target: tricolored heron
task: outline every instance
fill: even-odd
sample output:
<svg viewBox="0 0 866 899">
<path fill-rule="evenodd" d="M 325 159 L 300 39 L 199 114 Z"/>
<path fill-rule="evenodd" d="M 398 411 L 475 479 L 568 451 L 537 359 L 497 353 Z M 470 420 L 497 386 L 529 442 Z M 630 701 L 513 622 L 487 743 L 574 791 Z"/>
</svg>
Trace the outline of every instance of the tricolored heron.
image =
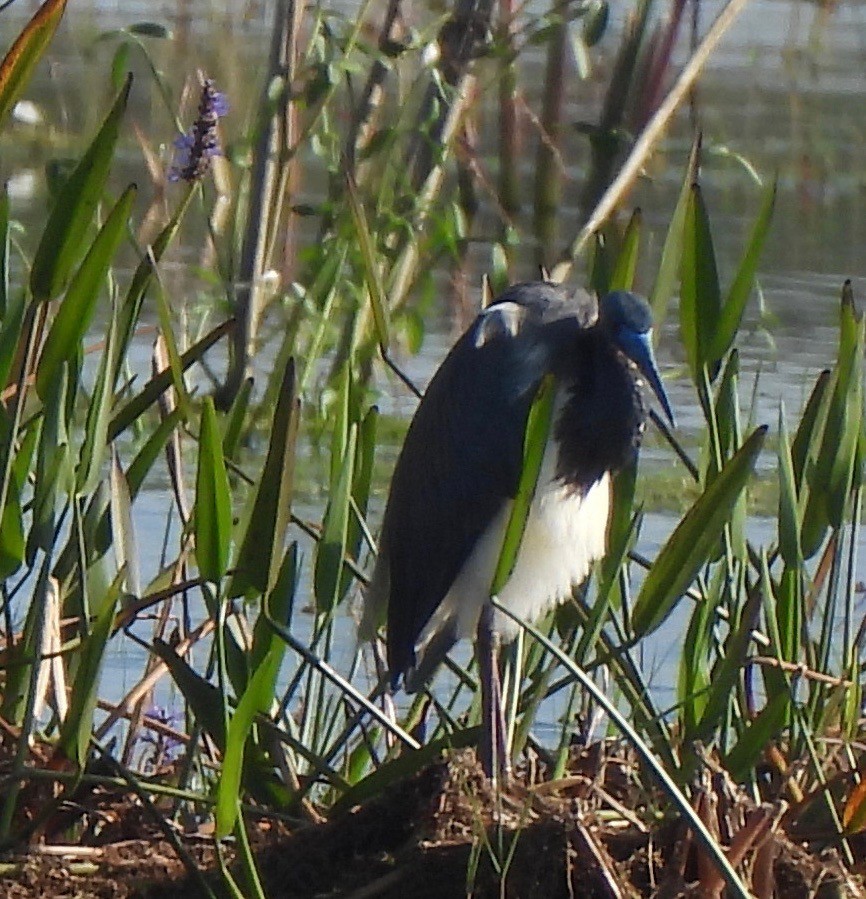
<svg viewBox="0 0 866 899">
<path fill-rule="evenodd" d="M 500 640 L 513 640 L 519 626 L 489 605 L 489 592 L 521 472 L 527 416 L 542 379 L 550 372 L 555 380 L 554 416 L 540 474 L 514 569 L 497 600 L 523 620 L 533 621 L 570 594 L 604 553 L 610 505 L 610 477 L 637 454 L 647 416 L 641 388 L 646 380 L 670 421 L 674 421 L 653 355 L 650 306 L 640 296 L 619 290 L 596 302 L 587 292 L 573 293 L 549 282 L 512 285 L 482 312 L 454 346 L 431 381 L 411 423 L 394 472 L 380 536 L 378 557 L 367 593 L 362 636 L 369 637 L 387 613 L 387 659 L 393 689 L 402 678 L 408 692 L 422 687 L 457 640 L 478 633 L 478 653 L 487 729 L 481 760 L 490 775 L 506 769 L 495 650 Z"/>
</svg>

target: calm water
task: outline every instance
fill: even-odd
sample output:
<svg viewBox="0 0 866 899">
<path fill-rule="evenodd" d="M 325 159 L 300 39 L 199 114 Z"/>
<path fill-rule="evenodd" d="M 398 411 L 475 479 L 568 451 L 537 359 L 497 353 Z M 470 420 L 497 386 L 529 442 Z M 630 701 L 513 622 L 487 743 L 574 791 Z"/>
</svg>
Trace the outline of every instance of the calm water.
<svg viewBox="0 0 866 899">
<path fill-rule="evenodd" d="M 763 329 L 756 302 L 749 308 L 742 347 L 744 404 L 748 403 L 759 371 L 755 421 L 776 424 L 780 399 L 794 415 L 820 369 L 832 362 L 835 343 L 835 318 L 841 282 L 850 276 L 861 304 L 866 304 L 866 213 L 862 206 L 866 179 L 866 4 L 845 1 L 829 14 L 807 3 L 764 0 L 750 4 L 705 72 L 699 94 L 706 149 L 703 180 L 714 228 L 723 286 L 729 284 L 737 255 L 759 200 L 758 191 L 735 155 L 746 157 L 764 177 L 779 176 L 780 192 L 773 226 L 759 275 L 766 309 L 773 316 L 771 341 Z M 163 22 L 176 30 L 176 41 L 152 45 L 158 65 L 178 81 L 200 66 L 229 89 L 237 122 L 245 115 L 241 98 L 254 96 L 267 42 L 268 4 L 204 2 L 162 4 L 73 0 L 56 44 L 34 82 L 32 97 L 43 111 L 49 127 L 91 130 L 105 104 L 91 101 L 108 93 L 104 77 L 115 43 L 96 40 L 102 32 L 144 20 Z M 644 254 L 641 287 L 651 287 L 652 269 L 680 183 L 689 141 L 688 123 L 682 115 L 635 192 L 633 202 L 644 209 L 650 252 Z M 60 150 L 29 142 L 24 128 L 15 143 L 2 145 L 0 175 L 10 180 L 16 214 L 24 223 L 41 219 L 47 200 L 41 166 Z M 144 583 L 157 572 L 170 501 L 166 483 L 152 483 L 137 501 L 135 512 Z M 605 39 L 598 74 L 585 83 L 574 76 L 568 87 L 568 120 L 595 121 L 626 5 L 616 4 L 613 25 Z M 132 116 L 155 146 L 172 140 L 171 125 L 138 57 L 128 61 L 137 74 Z M 666 324 L 658 354 L 663 368 L 672 373 L 669 389 L 683 432 L 695 427 L 691 387 L 682 377 L 673 314 Z M 424 385 L 453 339 L 453 324 L 444 310 L 419 356 L 405 360 L 408 373 Z M 683 622 L 674 620 L 648 650 L 647 666 L 662 691 L 671 683 Z M 136 681 L 143 656 L 132 642 L 116 639 L 105 692 L 117 698 Z M 565 140 L 566 203 L 580 187 L 585 145 L 576 130 Z M 521 80 L 529 107 L 538 111 L 544 59 L 528 55 L 522 62 Z M 639 550 L 651 557 L 676 523 L 670 515 L 649 514 Z M 20 1 L 0 16 L 0 36 L 5 46 L 34 7 Z M 478 121 L 480 134 L 495 133 L 495 110 L 482 99 L 495 94 L 491 74 L 482 79 Z M 409 416 L 415 403 L 400 387 L 383 382 L 382 408 Z M 188 265 L 198 259 L 197 245 L 179 251 L 172 275 L 194 292 L 197 282 Z M 124 176 L 149 185 L 134 145 L 123 158 Z M 525 183 L 531 184 L 534 149 L 533 131 L 526 128 Z M 150 337 L 143 339 L 132 362 L 137 371 L 147 372 Z M 304 515 L 319 516 L 314 485 L 306 486 Z M 473 250 L 479 271 L 488 266 L 489 246 L 480 240 Z M 426 22 L 425 3 L 406 4 L 410 21 Z M 644 465 L 670 464 L 668 454 L 648 448 Z M 772 540 L 772 523 L 755 522 L 758 543 Z M 346 656 L 353 650 L 352 623 L 341 622 Z M 704 27 L 722 4 L 705 2 L 701 7 Z M 303 181 L 308 192 L 323 180 L 313 166 Z M 482 233 L 496 233 L 490 211 L 481 213 Z M 296 198 L 301 203 L 317 199 L 311 192 Z M 528 262 L 524 277 L 534 276 Z M 346 1 L 349 14 L 358 5 Z M 562 220 L 576 220 L 576 210 Z"/>
</svg>

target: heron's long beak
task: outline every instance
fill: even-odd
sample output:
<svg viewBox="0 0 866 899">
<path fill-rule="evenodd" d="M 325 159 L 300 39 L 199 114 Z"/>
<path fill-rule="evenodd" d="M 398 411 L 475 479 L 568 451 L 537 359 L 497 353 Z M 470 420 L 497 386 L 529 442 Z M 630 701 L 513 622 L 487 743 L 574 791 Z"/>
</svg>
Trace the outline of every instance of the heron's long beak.
<svg viewBox="0 0 866 899">
<path fill-rule="evenodd" d="M 617 335 L 617 342 L 622 350 L 636 365 L 651 387 L 671 425 L 675 427 L 675 419 L 657 367 L 652 344 L 652 328 L 644 332 L 624 330 Z"/>
</svg>

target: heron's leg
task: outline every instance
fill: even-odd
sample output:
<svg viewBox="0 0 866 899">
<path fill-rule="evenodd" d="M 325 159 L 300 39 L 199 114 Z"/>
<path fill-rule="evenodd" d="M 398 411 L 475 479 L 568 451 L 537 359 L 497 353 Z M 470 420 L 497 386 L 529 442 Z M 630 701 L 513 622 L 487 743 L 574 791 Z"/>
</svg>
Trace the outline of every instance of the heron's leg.
<svg viewBox="0 0 866 899">
<path fill-rule="evenodd" d="M 506 734 L 498 660 L 499 639 L 493 628 L 493 607 L 485 603 L 480 614 L 477 632 L 477 650 L 481 691 L 482 717 L 482 734 L 480 748 L 480 754 L 483 771 L 495 782 L 499 780 L 506 781 L 510 773 L 510 761 L 506 744 Z"/>
</svg>

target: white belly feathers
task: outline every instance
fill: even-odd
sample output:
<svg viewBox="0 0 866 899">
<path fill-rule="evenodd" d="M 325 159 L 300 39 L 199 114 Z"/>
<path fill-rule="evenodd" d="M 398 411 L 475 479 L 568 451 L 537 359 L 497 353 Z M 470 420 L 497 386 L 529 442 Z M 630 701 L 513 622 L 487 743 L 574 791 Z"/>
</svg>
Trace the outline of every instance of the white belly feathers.
<svg viewBox="0 0 866 899">
<path fill-rule="evenodd" d="M 514 571 L 498 597 L 499 601 L 521 619 L 533 622 L 555 605 L 570 596 L 572 589 L 586 578 L 593 563 L 604 555 L 610 504 L 610 478 L 607 473 L 583 495 L 563 486 L 555 477 L 556 444 L 552 439 L 546 449 L 535 497 L 527 518 L 526 527 Z M 446 596 L 420 635 L 416 645 L 417 655 L 422 656 L 426 645 L 435 634 L 452 622 L 458 639 L 474 636 L 481 609 L 488 597 L 513 501 L 507 501 L 479 540 Z M 505 615 L 496 613 L 494 627 L 506 642 L 516 638 L 519 626 Z"/>
</svg>

